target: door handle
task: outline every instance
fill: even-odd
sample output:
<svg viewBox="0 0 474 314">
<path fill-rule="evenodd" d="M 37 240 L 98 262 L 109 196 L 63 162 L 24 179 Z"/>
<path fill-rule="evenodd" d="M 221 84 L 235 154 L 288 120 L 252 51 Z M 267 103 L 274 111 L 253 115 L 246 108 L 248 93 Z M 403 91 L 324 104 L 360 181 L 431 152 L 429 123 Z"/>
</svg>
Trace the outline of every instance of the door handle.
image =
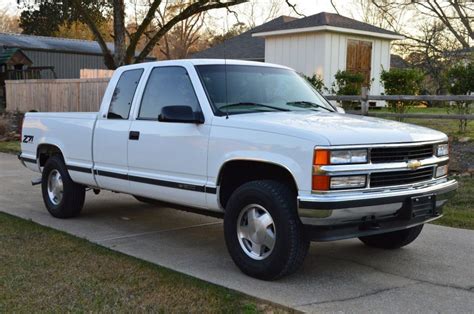
<svg viewBox="0 0 474 314">
<path fill-rule="evenodd" d="M 139 140 L 140 132 L 138 131 L 130 131 L 129 136 L 129 140 Z"/>
</svg>

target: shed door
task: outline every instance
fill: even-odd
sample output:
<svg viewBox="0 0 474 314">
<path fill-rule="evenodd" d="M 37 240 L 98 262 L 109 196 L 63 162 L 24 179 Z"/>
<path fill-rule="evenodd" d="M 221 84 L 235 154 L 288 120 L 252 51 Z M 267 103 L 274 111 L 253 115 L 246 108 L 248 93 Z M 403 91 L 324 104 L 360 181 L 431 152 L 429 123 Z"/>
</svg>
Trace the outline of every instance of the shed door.
<svg viewBox="0 0 474 314">
<path fill-rule="evenodd" d="M 365 79 L 364 82 L 364 86 L 368 86 L 370 81 L 371 68 L 372 46 L 372 42 L 366 41 L 357 40 L 349 39 L 347 45 L 347 51 L 346 70 L 350 72 L 363 74 Z"/>
</svg>

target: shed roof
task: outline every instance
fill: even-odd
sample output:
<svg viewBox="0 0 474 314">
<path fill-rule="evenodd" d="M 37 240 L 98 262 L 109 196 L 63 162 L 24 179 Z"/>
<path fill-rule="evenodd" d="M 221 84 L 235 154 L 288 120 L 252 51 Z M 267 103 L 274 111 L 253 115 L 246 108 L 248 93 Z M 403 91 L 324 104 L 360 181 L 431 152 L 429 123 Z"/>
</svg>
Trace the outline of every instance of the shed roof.
<svg viewBox="0 0 474 314">
<path fill-rule="evenodd" d="M 286 23 L 278 26 L 267 32 L 263 31 L 256 32 L 256 36 L 263 36 L 277 34 L 281 34 L 297 31 L 295 30 L 309 29 L 317 27 L 331 27 L 340 29 L 353 30 L 388 36 L 402 37 L 401 35 L 395 32 L 388 30 L 366 23 L 350 18 L 337 14 L 325 12 L 320 13 Z"/>
<path fill-rule="evenodd" d="M 222 43 L 215 45 L 215 46 L 192 55 L 191 58 L 223 58 L 232 59 L 255 60 L 263 60 L 265 55 L 265 42 L 264 38 L 253 37 L 252 34 L 259 32 L 262 32 L 272 30 L 288 22 L 296 20 L 296 18 L 287 16 L 281 16 L 279 17 L 245 32 L 239 35 L 226 40 Z"/>
<path fill-rule="evenodd" d="M 44 50 L 69 53 L 82 54 L 102 55 L 102 51 L 99 45 L 96 41 L 51 37 L 30 35 L 9 33 L 0 33 L 0 46 L 12 48 L 21 48 L 25 50 Z M 114 43 L 107 43 L 108 48 L 113 52 L 114 50 Z"/>
</svg>

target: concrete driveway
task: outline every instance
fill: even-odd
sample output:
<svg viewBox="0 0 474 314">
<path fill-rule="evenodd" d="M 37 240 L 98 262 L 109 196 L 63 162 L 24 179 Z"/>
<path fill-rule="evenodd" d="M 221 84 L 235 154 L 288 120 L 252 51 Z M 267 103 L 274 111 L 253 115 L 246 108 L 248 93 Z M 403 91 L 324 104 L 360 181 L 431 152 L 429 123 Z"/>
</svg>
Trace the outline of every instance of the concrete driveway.
<svg viewBox="0 0 474 314">
<path fill-rule="evenodd" d="M 21 166 L 14 155 L 0 154 L 0 210 L 89 240 L 104 246 L 228 288 L 240 291 L 249 295 L 308 312 L 448 312 L 465 313 L 474 311 L 474 231 L 427 225 L 419 239 L 406 248 L 395 251 L 384 251 L 365 247 L 357 239 L 328 243 L 313 243 L 302 269 L 295 274 L 275 282 L 266 282 L 253 279 L 241 274 L 228 255 L 223 238 L 222 220 L 203 216 L 139 203 L 130 196 L 105 192 L 97 196 L 89 191 L 82 215 L 76 219 L 62 220 L 51 217 L 43 206 L 39 187 L 31 187 L 30 180 L 36 175 Z"/>
</svg>

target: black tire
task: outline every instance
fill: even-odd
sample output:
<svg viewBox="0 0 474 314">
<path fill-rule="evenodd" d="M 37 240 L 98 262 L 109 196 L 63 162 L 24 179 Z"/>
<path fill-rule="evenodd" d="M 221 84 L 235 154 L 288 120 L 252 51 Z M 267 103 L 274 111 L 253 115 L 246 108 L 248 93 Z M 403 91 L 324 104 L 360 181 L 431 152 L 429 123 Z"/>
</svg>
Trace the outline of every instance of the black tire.
<svg viewBox="0 0 474 314">
<path fill-rule="evenodd" d="M 44 204 L 51 215 L 57 218 L 70 218 L 79 215 L 84 204 L 85 198 L 85 187 L 72 181 L 71 177 L 70 177 L 64 162 L 60 156 L 56 155 L 49 158 L 44 167 L 42 174 L 42 193 Z M 48 180 L 50 175 L 53 171 L 57 171 L 61 176 L 63 187 L 62 199 L 56 204 L 51 200 L 48 191 Z"/>
<path fill-rule="evenodd" d="M 227 204 L 224 219 L 224 231 L 227 248 L 234 262 L 243 273 L 256 278 L 266 280 L 274 280 L 295 272 L 302 264 L 309 248 L 309 241 L 304 232 L 303 226 L 297 214 L 296 207 L 296 195 L 288 186 L 280 182 L 269 180 L 247 182 L 239 187 L 231 196 Z M 271 216 L 274 222 L 275 238 L 273 250 L 267 250 L 269 255 L 265 259 L 257 260 L 249 256 L 241 245 L 238 235 L 237 226 L 241 212 L 250 204 L 256 204 L 262 206 Z"/>
<path fill-rule="evenodd" d="M 422 230 L 424 225 L 422 224 L 417 226 L 410 228 L 402 230 L 386 233 L 369 236 L 361 237 L 359 238 L 362 242 L 368 246 L 377 248 L 386 249 L 397 249 L 407 245 L 414 241 L 418 237 Z"/>
</svg>

